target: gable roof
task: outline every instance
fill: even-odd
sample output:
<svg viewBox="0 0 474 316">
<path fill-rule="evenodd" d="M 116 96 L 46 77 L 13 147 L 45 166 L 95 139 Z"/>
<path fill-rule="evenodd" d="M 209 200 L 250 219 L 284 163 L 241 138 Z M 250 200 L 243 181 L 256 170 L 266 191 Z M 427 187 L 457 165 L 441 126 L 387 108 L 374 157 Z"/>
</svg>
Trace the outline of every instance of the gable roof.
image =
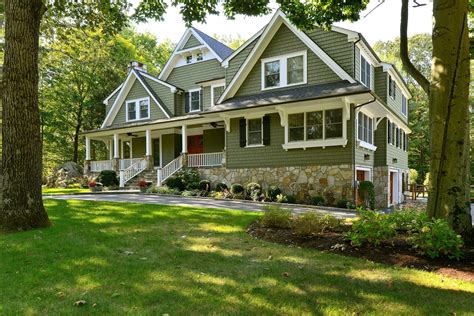
<svg viewBox="0 0 474 316">
<path fill-rule="evenodd" d="M 187 29 L 176 46 L 175 49 L 163 68 L 158 78 L 162 80 L 166 80 L 170 74 L 174 67 L 176 59 L 179 58 L 182 52 L 191 50 L 202 47 L 207 47 L 220 63 L 234 51 L 222 43 L 193 27 Z M 198 41 L 204 45 L 185 49 L 183 48 L 192 34 Z"/>
<path fill-rule="evenodd" d="M 211 37 L 199 30 L 194 27 L 191 27 L 207 45 L 223 60 L 233 53 L 233 50 L 224 44 Z"/>
<path fill-rule="evenodd" d="M 143 72 L 138 71 L 132 68 L 130 71 L 119 92 L 101 127 L 104 128 L 111 125 L 119 111 L 121 106 L 125 100 L 131 88 L 137 79 L 146 91 L 162 111 L 167 118 L 171 118 L 172 115 L 159 98 L 154 91 L 142 77 Z"/>
<path fill-rule="evenodd" d="M 279 8 L 267 25 L 253 48 L 219 99 L 218 102 L 219 103 L 226 99 L 234 96 L 238 89 L 246 78 L 257 61 L 263 51 L 268 45 L 280 27 L 283 23 L 318 57 L 336 74 L 343 80 L 347 80 L 351 83 L 355 82 L 354 78 L 351 76 L 340 66 L 325 52 L 305 33 L 297 28 L 287 19 L 285 15 Z"/>
<path fill-rule="evenodd" d="M 224 67 L 227 67 L 230 60 L 231 60 L 235 57 L 243 50 L 253 42 L 262 34 L 265 29 L 265 27 L 264 27 L 261 29 L 245 42 L 236 50 L 221 62 Z"/>
</svg>

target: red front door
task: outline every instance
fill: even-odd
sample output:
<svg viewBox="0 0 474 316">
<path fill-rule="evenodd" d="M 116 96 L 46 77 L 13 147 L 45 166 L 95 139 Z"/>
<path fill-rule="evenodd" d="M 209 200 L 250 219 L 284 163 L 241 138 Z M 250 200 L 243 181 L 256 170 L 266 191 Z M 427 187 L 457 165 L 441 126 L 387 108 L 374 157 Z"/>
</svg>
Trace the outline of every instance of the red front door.
<svg viewBox="0 0 474 316">
<path fill-rule="evenodd" d="M 187 139 L 188 147 L 187 149 L 189 154 L 196 154 L 203 153 L 203 135 L 194 135 L 192 136 L 188 136 Z"/>
</svg>

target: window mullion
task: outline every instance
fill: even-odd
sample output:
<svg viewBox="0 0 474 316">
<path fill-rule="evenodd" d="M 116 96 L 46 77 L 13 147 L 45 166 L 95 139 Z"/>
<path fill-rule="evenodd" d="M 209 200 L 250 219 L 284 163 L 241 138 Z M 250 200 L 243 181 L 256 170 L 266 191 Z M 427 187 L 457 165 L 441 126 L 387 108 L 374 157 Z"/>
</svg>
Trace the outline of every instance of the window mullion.
<svg viewBox="0 0 474 316">
<path fill-rule="evenodd" d="M 287 84 L 287 58 L 283 58 L 279 60 L 280 64 L 280 86 L 286 86 Z"/>
<path fill-rule="evenodd" d="M 304 117 L 303 128 L 304 136 L 303 140 L 306 141 L 307 139 L 307 133 L 306 135 L 307 131 L 306 133 L 307 125 L 306 127 L 307 121 L 306 123 L 307 112 L 304 112 L 304 114 L 303 119 Z"/>
<path fill-rule="evenodd" d="M 323 140 L 327 139 L 326 138 L 326 122 L 325 117 L 326 113 L 325 112 L 327 111 L 323 110 L 323 120 L 322 124 L 323 130 Z"/>
</svg>

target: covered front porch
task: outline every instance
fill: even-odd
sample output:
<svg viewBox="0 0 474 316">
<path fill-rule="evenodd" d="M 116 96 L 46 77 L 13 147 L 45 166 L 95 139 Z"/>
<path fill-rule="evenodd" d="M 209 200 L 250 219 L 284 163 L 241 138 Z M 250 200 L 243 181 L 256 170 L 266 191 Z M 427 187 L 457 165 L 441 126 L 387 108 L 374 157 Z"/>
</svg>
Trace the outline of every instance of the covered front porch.
<svg viewBox="0 0 474 316">
<path fill-rule="evenodd" d="M 224 122 L 213 122 L 202 124 L 189 124 L 165 129 L 151 126 L 140 130 L 135 129 L 127 130 L 112 130 L 107 134 L 101 133 L 97 135 L 87 135 L 85 140 L 86 144 L 86 150 L 85 171 L 89 173 L 97 173 L 104 170 L 115 170 L 120 176 L 120 186 L 124 187 L 131 179 L 146 171 L 146 175 L 153 174 L 153 179 L 146 179 L 160 185 L 166 179 L 184 166 L 200 168 L 221 166 L 225 164 L 225 139 Z M 96 142 L 104 143 L 107 151 L 105 160 L 91 160 L 92 148 Z"/>
</svg>

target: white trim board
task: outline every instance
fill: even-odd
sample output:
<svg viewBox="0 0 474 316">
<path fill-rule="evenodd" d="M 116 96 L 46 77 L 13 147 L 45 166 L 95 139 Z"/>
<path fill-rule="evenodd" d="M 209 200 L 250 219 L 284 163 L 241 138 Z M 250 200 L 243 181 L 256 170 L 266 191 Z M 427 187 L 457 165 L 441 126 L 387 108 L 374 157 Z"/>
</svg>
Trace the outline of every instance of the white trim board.
<svg viewBox="0 0 474 316">
<path fill-rule="evenodd" d="M 313 41 L 303 32 L 295 27 L 286 17 L 284 13 L 280 10 L 277 10 L 250 53 L 218 101 L 220 103 L 226 99 L 234 96 L 238 89 L 249 74 L 251 70 L 258 61 L 261 55 L 268 45 L 282 24 L 284 24 L 317 56 L 333 71 L 343 80 L 347 80 L 352 83 L 356 82 L 354 78 L 353 78 L 328 55 Z"/>
</svg>

